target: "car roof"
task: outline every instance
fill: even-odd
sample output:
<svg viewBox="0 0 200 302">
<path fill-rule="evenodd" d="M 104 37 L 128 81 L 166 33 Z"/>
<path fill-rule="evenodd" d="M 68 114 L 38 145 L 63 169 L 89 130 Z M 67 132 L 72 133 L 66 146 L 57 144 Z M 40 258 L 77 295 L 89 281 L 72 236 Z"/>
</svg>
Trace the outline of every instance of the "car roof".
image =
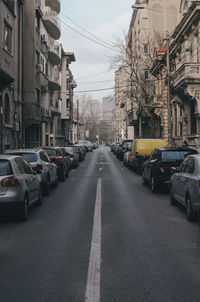
<svg viewBox="0 0 200 302">
<path fill-rule="evenodd" d="M 7 159 L 8 160 L 20 157 L 21 158 L 20 156 L 14 155 L 3 155 L 5 154 L 2 155 L 1 153 L 0 158 L 1 159 Z"/>
<path fill-rule="evenodd" d="M 34 149 L 36 148 L 32 149 L 15 149 L 9 150 L 9 149 L 4 152 L 11 154 L 14 153 L 12 154 L 17 153 L 36 153 L 40 151 L 44 151 L 44 150 L 37 148 L 39 149 Z"/>
<path fill-rule="evenodd" d="M 191 146 L 187 146 L 175 147 L 164 147 L 160 146 L 155 148 L 156 149 L 160 149 L 162 151 L 188 151 L 186 150 L 190 151 L 193 150 L 199 152 L 197 149 Z"/>
</svg>

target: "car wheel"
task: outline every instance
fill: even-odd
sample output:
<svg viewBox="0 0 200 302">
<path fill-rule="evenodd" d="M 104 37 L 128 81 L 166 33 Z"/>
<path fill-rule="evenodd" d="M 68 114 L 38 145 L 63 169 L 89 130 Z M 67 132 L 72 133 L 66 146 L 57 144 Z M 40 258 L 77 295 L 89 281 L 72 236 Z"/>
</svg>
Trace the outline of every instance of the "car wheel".
<svg viewBox="0 0 200 302">
<path fill-rule="evenodd" d="M 28 219 L 29 204 L 28 199 L 28 195 L 26 194 L 23 202 L 20 209 L 20 220 L 23 221 L 27 221 Z"/>
<path fill-rule="evenodd" d="M 43 194 L 46 196 L 48 196 L 50 193 L 50 178 L 51 177 L 47 176 L 47 181 L 44 186 L 43 190 Z"/>
<path fill-rule="evenodd" d="M 65 172 L 65 177 L 68 177 L 69 175 L 69 169 L 67 167 L 67 170 Z"/>
<path fill-rule="evenodd" d="M 194 212 L 192 208 L 191 200 L 189 194 L 186 199 L 186 212 L 187 218 L 189 221 L 193 221 L 194 219 Z"/>
<path fill-rule="evenodd" d="M 147 181 L 145 177 L 144 176 L 144 170 L 142 173 L 142 183 L 143 185 L 147 185 L 148 182 Z"/>
<path fill-rule="evenodd" d="M 158 190 L 157 184 L 154 176 L 152 176 L 151 179 L 151 191 L 154 193 L 156 193 Z"/>
<path fill-rule="evenodd" d="M 56 177 L 56 179 L 53 184 L 53 186 L 55 189 L 58 185 L 58 177 Z"/>
<path fill-rule="evenodd" d="M 38 193 L 38 199 L 36 203 L 38 206 L 42 205 L 42 192 L 41 187 Z"/>
<path fill-rule="evenodd" d="M 170 201 L 171 205 L 175 205 L 176 204 L 176 200 L 174 196 L 173 188 L 171 186 L 170 193 Z"/>
</svg>

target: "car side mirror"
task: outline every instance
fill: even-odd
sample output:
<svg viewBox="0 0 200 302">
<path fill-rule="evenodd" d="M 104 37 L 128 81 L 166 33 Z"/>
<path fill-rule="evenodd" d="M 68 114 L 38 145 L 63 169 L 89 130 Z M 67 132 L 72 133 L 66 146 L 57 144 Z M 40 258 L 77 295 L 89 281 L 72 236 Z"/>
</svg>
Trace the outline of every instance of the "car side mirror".
<svg viewBox="0 0 200 302">
<path fill-rule="evenodd" d="M 170 170 L 171 173 L 173 174 L 179 171 L 179 167 L 171 167 Z"/>
</svg>

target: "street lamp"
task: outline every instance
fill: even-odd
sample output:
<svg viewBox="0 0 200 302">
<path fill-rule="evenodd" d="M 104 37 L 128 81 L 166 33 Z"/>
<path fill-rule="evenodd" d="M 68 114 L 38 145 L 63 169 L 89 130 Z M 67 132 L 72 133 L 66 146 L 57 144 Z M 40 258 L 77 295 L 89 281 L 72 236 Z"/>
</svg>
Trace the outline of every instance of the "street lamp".
<svg viewBox="0 0 200 302">
<path fill-rule="evenodd" d="M 166 41 L 166 52 L 167 70 L 167 99 L 168 117 L 168 145 L 171 145 L 172 143 L 172 123 L 171 125 L 172 119 L 171 101 L 170 78 L 170 62 L 169 43 L 169 35 L 168 31 L 165 30 L 165 36 L 166 36 L 164 40 Z M 141 10 L 145 9 L 155 11 L 160 13 L 164 13 L 162 11 L 145 7 L 143 6 L 135 5 L 130 6 L 134 9 Z M 166 22 L 164 21 L 165 22 L 164 24 L 166 27 Z"/>
</svg>

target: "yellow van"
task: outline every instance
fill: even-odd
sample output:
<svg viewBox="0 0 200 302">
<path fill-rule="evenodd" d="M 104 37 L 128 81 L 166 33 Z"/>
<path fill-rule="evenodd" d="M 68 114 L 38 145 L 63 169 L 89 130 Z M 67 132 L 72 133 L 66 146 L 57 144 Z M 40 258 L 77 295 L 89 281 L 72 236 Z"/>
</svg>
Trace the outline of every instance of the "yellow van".
<svg viewBox="0 0 200 302">
<path fill-rule="evenodd" d="M 129 161 L 128 164 L 129 168 L 133 169 L 133 171 L 140 173 L 142 173 L 142 166 L 144 162 L 149 157 L 151 153 L 156 147 L 163 146 L 163 147 L 167 145 L 165 140 L 161 139 L 136 139 L 135 141 L 134 139 L 129 157 Z"/>
</svg>

